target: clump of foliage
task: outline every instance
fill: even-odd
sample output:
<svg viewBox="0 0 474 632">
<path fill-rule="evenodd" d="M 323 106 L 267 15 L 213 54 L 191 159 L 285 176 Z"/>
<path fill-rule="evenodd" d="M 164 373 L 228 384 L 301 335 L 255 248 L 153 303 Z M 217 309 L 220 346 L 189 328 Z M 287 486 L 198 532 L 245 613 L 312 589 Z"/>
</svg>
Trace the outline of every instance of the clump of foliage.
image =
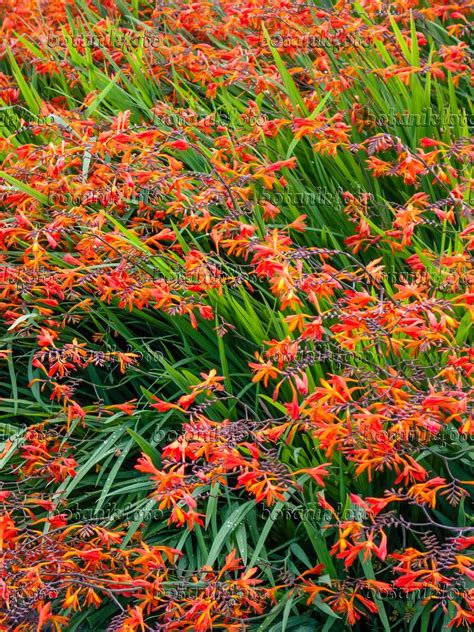
<svg viewBox="0 0 474 632">
<path fill-rule="evenodd" d="M 467 1 L 452 3 L 397 0 L 315 5 L 283 0 L 123 2 L 0 0 L 0 386 L 0 630 L 19 632 L 50 630 L 128 632 L 160 630 L 304 632 L 472 629 L 474 622 L 474 598 L 471 513 L 474 349 L 471 345 L 474 227 L 472 205 L 471 7 Z"/>
</svg>

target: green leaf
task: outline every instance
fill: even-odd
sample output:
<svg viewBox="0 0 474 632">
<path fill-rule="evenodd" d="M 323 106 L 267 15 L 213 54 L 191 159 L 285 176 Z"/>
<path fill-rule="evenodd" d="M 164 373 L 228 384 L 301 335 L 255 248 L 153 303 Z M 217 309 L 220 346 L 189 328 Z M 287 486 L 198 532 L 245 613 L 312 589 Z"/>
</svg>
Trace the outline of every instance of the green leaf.
<svg viewBox="0 0 474 632">
<path fill-rule="evenodd" d="M 47 196 L 34 189 L 25 183 L 6 173 L 7 172 L 0 171 L 0 178 L 2 178 L 12 185 L 20 191 L 29 195 L 30 196 L 46 205 L 49 201 Z"/>
<path fill-rule="evenodd" d="M 127 431 L 137 444 L 144 453 L 150 457 L 156 467 L 161 467 L 161 455 L 159 451 L 141 436 L 136 432 L 130 428 L 127 428 Z"/>
<path fill-rule="evenodd" d="M 253 501 L 248 501 L 235 509 L 225 521 L 214 540 L 208 557 L 206 561 L 206 565 L 212 566 L 216 560 L 222 548 L 228 539 L 229 535 L 234 531 L 243 520 L 250 510 L 255 507 L 255 502 Z"/>
</svg>

